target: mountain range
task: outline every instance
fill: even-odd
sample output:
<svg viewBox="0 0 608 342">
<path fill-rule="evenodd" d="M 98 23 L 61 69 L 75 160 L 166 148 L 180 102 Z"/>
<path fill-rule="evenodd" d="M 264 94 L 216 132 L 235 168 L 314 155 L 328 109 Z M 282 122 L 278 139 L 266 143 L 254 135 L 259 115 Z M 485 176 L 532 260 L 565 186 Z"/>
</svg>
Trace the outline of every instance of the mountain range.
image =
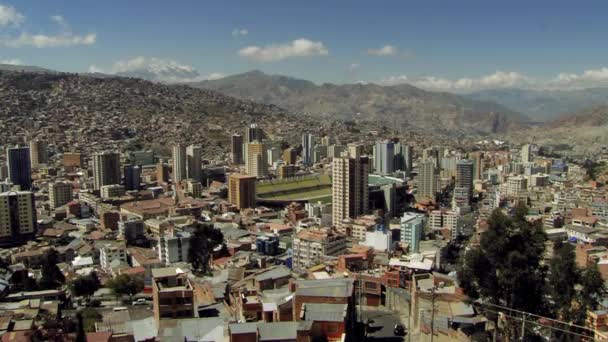
<svg viewBox="0 0 608 342">
<path fill-rule="evenodd" d="M 217 91 L 230 96 L 266 104 L 273 104 L 292 112 L 337 119 L 379 121 L 396 128 L 415 129 L 448 133 L 506 133 L 534 125 L 546 128 L 554 128 L 567 124 L 573 127 L 588 126 L 596 127 L 605 125 L 604 116 L 608 103 L 608 88 L 592 88 L 577 90 L 553 90 L 493 89 L 480 91 L 465 95 L 428 91 L 406 84 L 387 86 L 360 83 L 339 85 L 327 83 L 318 85 L 310 81 L 279 75 L 271 75 L 255 70 L 214 80 L 186 83 L 190 86 Z M 114 78 L 118 77 L 137 78 L 155 81 L 162 79 L 184 79 L 170 70 L 149 70 L 145 73 L 110 75 L 98 73 L 83 73 L 82 75 L 97 78 Z M 0 70 L 39 73 L 59 73 L 53 70 L 33 66 L 0 64 Z"/>
<path fill-rule="evenodd" d="M 326 83 L 319 85 L 309 81 L 278 75 L 270 75 L 257 70 L 214 80 L 210 80 L 189 84 L 195 87 L 213 90 L 235 97 L 270 104 L 274 104 L 294 112 L 352 120 L 360 119 L 385 122 L 387 124 L 404 128 L 446 132 L 487 133 L 505 132 L 510 130 L 524 128 L 529 119 L 525 116 L 504 106 L 492 102 L 475 100 L 468 97 L 442 92 L 431 92 L 406 84 L 391 86 L 383 86 L 375 84 L 349 84 L 339 85 Z"/>
<path fill-rule="evenodd" d="M 480 91 L 467 95 L 473 99 L 483 101 L 491 101 L 502 105 L 524 114 L 536 121 L 542 122 L 547 121 L 561 117 L 562 115 L 575 112 L 596 106 L 608 104 L 608 88 L 590 88 L 575 90 L 528 90 L 512 88 L 510 89 L 493 89 Z"/>
</svg>

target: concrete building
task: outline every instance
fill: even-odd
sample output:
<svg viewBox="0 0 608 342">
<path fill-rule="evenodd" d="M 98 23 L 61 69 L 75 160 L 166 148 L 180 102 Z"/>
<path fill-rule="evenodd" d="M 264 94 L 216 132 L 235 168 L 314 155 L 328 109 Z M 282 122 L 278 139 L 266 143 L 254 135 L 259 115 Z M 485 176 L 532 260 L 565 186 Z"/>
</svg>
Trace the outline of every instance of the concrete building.
<svg viewBox="0 0 608 342">
<path fill-rule="evenodd" d="M 140 165 L 147 166 L 155 164 L 155 156 L 154 151 L 150 150 L 142 150 L 140 151 L 130 151 L 126 153 L 129 163 L 133 165 Z"/>
<path fill-rule="evenodd" d="M 483 152 L 473 152 L 469 153 L 468 158 L 473 161 L 474 167 L 474 172 L 473 176 L 474 180 L 478 180 L 482 179 L 483 175 L 484 167 L 484 156 Z"/>
<path fill-rule="evenodd" d="M 123 167 L 124 182 L 125 190 L 127 191 L 140 190 L 141 182 L 141 175 L 142 171 L 141 166 L 137 165 L 128 164 Z"/>
<path fill-rule="evenodd" d="M 254 176 L 258 178 L 266 178 L 268 175 L 268 166 L 266 149 L 264 144 L 259 142 L 255 142 L 246 144 L 246 171 L 248 175 Z"/>
<path fill-rule="evenodd" d="M 263 141 L 264 135 L 264 133 L 262 129 L 256 124 L 251 124 L 246 130 L 245 139 L 245 143 L 258 142 L 259 142 Z"/>
<path fill-rule="evenodd" d="M 369 202 L 368 183 L 369 161 L 367 157 L 359 155 L 357 148 L 353 147 L 353 152 L 355 156 L 334 158 L 332 165 L 332 219 L 334 226 L 341 227 L 344 220 L 362 215 L 368 211 Z"/>
<path fill-rule="evenodd" d="M 186 190 L 188 194 L 194 198 L 200 198 L 202 197 L 203 187 L 200 181 L 195 180 L 191 179 L 187 179 L 186 182 Z"/>
<path fill-rule="evenodd" d="M 280 179 L 295 177 L 297 169 L 295 165 L 280 165 L 277 172 L 277 177 Z"/>
<path fill-rule="evenodd" d="M 162 319 L 189 318 L 195 317 L 194 292 L 193 287 L 185 272 L 178 268 L 157 268 L 152 270 L 152 279 L 153 306 L 154 318 L 158 327 Z"/>
<path fill-rule="evenodd" d="M 186 174 L 186 178 L 191 179 L 198 181 L 202 181 L 202 147 L 199 145 L 189 145 L 186 150 L 187 161 Z"/>
<path fill-rule="evenodd" d="M 255 207 L 256 195 L 256 177 L 247 175 L 237 174 L 230 174 L 228 181 L 228 199 L 231 204 L 235 205 L 238 209 L 251 208 Z"/>
<path fill-rule="evenodd" d="M 125 239 L 128 243 L 144 237 L 145 230 L 144 221 L 137 217 L 128 215 L 124 215 L 118 223 L 119 236 Z"/>
<path fill-rule="evenodd" d="M 327 158 L 328 152 L 328 146 L 324 145 L 315 145 L 313 149 L 313 163 L 320 163 L 325 159 Z"/>
<path fill-rule="evenodd" d="M 460 216 L 457 211 L 437 210 L 433 210 L 429 215 L 428 226 L 430 230 L 440 230 L 445 229 L 449 230 L 451 238 L 454 239 L 461 234 L 461 227 Z"/>
<path fill-rule="evenodd" d="M 244 162 L 243 157 L 244 159 L 243 152 L 243 136 L 239 134 L 233 134 L 231 138 L 231 162 L 234 164 L 243 164 Z"/>
<path fill-rule="evenodd" d="M 105 270 L 110 270 L 114 265 L 122 263 L 127 264 L 127 255 L 125 243 L 117 241 L 113 241 L 105 244 L 99 248 L 99 258 L 101 268 Z"/>
<path fill-rule="evenodd" d="M 309 133 L 305 133 L 302 137 L 302 152 L 303 164 L 306 166 L 311 166 L 313 163 L 313 155 L 314 139 L 313 135 Z"/>
<path fill-rule="evenodd" d="M 34 139 L 29 142 L 30 151 L 30 155 L 31 165 L 32 169 L 37 169 L 43 164 L 48 163 L 48 146 L 47 142 L 42 140 Z"/>
<path fill-rule="evenodd" d="M 94 180 L 94 190 L 100 190 L 102 186 L 110 185 L 121 184 L 120 157 L 118 153 L 110 152 L 93 153 L 92 164 Z"/>
<path fill-rule="evenodd" d="M 506 195 L 509 196 L 517 196 L 522 192 L 527 190 L 527 180 L 524 176 L 518 175 L 516 176 L 511 176 L 507 179 L 506 190 Z"/>
<path fill-rule="evenodd" d="M 15 146 L 15 147 L 7 149 L 7 157 L 9 176 L 10 181 L 15 185 L 19 186 L 21 190 L 30 190 L 32 185 L 31 172 L 30 150 L 26 147 Z"/>
<path fill-rule="evenodd" d="M 295 165 L 297 161 L 297 150 L 294 148 L 288 148 L 283 151 L 283 153 L 282 158 L 286 165 Z"/>
<path fill-rule="evenodd" d="M 346 146 L 333 144 L 328 146 L 328 157 L 331 161 L 332 160 L 341 156 L 343 152 L 347 151 L 346 150 Z"/>
<path fill-rule="evenodd" d="M 0 245 L 9 245 L 16 244 L 31 239 L 35 236 L 37 228 L 37 220 L 34 196 L 33 192 L 25 191 L 8 191 L 10 192 L 0 193 Z"/>
<path fill-rule="evenodd" d="M 183 262 L 189 262 L 190 234 L 186 232 L 177 232 L 171 229 L 167 232 L 161 234 L 158 243 L 158 250 L 159 258 L 164 264 L 168 265 L 172 263 Z"/>
<path fill-rule="evenodd" d="M 82 168 L 83 163 L 82 156 L 80 153 L 73 153 L 65 152 L 67 153 L 63 153 L 63 166 L 65 171 L 68 172 L 73 172 L 77 169 Z"/>
<path fill-rule="evenodd" d="M 404 214 L 400 221 L 400 239 L 401 241 L 409 244 L 410 252 L 419 252 L 419 248 L 420 242 L 423 238 L 425 222 L 426 222 L 425 215 L 420 214 L 404 213 Z"/>
<path fill-rule="evenodd" d="M 106 199 L 123 196 L 125 193 L 125 188 L 123 185 L 117 184 L 113 184 L 109 185 L 106 185 L 102 186 L 100 190 L 100 194 L 101 198 Z"/>
<path fill-rule="evenodd" d="M 346 237 L 337 233 L 329 228 L 310 228 L 305 230 L 300 231 L 293 240 L 293 266 L 300 269 L 310 267 L 322 263 L 323 257 L 330 256 L 337 256 L 346 253 Z"/>
<path fill-rule="evenodd" d="M 187 178 L 187 163 L 186 146 L 179 144 L 174 145 L 172 151 L 172 158 L 173 168 L 172 172 L 173 174 L 172 179 L 175 184 Z"/>
<path fill-rule="evenodd" d="M 380 141 L 375 144 L 374 149 L 374 166 L 376 173 L 383 174 L 383 175 L 392 174 L 395 170 L 395 146 L 393 142 L 389 141 Z"/>
<path fill-rule="evenodd" d="M 530 144 L 524 144 L 521 149 L 520 154 L 521 160 L 523 163 L 527 163 L 531 162 L 533 158 L 532 149 L 532 145 Z"/>
<path fill-rule="evenodd" d="M 72 183 L 68 181 L 59 181 L 49 184 L 49 190 L 48 188 L 49 196 L 50 208 L 54 209 L 64 205 L 70 202 L 73 198 L 73 194 Z"/>
<path fill-rule="evenodd" d="M 381 225 L 374 230 L 365 233 L 365 238 L 362 244 L 372 248 L 376 251 L 382 251 L 388 252 L 392 250 L 392 242 L 393 244 L 392 236 L 392 232 L 385 227 Z"/>
<path fill-rule="evenodd" d="M 273 166 L 275 162 L 277 162 L 281 157 L 281 151 L 280 149 L 276 147 L 273 147 L 267 150 L 267 160 L 268 166 Z"/>
<path fill-rule="evenodd" d="M 156 165 L 156 176 L 157 184 L 169 183 L 169 165 L 163 163 L 159 163 L 157 164 Z"/>
<path fill-rule="evenodd" d="M 465 160 L 459 160 L 456 164 L 456 174 L 455 187 L 460 188 L 467 189 L 470 193 L 473 189 L 474 171 L 474 161 L 463 159 Z"/>
<path fill-rule="evenodd" d="M 438 180 L 437 169 L 435 163 L 432 159 L 428 159 L 418 164 L 417 187 L 417 192 L 416 194 L 417 200 L 425 199 L 429 199 L 435 202 L 435 198 L 438 191 Z"/>
</svg>

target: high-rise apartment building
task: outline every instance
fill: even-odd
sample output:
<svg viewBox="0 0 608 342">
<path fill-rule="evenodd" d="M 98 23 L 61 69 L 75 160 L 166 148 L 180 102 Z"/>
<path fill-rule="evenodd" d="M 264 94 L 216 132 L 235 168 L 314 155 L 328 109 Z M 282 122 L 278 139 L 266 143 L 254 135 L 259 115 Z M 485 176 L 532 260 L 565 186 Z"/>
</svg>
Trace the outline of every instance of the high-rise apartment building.
<svg viewBox="0 0 608 342">
<path fill-rule="evenodd" d="M 395 144 L 390 141 L 378 141 L 374 147 L 374 167 L 377 173 L 385 175 L 392 174 L 395 170 Z"/>
<path fill-rule="evenodd" d="M 29 145 L 30 149 L 30 155 L 31 165 L 32 169 L 38 169 L 41 164 L 46 164 L 48 161 L 48 145 L 46 141 L 34 139 L 30 141 Z"/>
<path fill-rule="evenodd" d="M 72 183 L 68 181 L 57 181 L 49 185 L 49 196 L 50 208 L 53 209 L 60 207 L 70 202 L 73 198 L 73 194 Z"/>
<path fill-rule="evenodd" d="M 83 163 L 82 159 L 83 159 L 81 154 L 79 153 L 73 153 L 67 152 L 63 154 L 63 162 L 64 170 L 69 173 L 69 172 L 73 172 L 77 169 L 82 167 Z"/>
<path fill-rule="evenodd" d="M 308 133 L 307 133 L 302 136 L 302 152 L 303 164 L 306 166 L 311 166 L 313 163 L 313 156 L 314 138 L 312 134 Z"/>
<path fill-rule="evenodd" d="M 128 164 L 123 167 L 124 182 L 125 190 L 127 191 L 140 190 L 141 178 L 141 174 L 142 168 L 138 165 L 134 165 Z"/>
<path fill-rule="evenodd" d="M 484 162 L 484 156 L 483 152 L 473 152 L 469 153 L 469 159 L 473 161 L 474 165 L 474 180 L 478 180 L 482 179 L 483 174 Z"/>
<path fill-rule="evenodd" d="M 196 181 L 202 181 L 202 165 L 201 167 L 202 159 L 202 147 L 199 145 L 189 145 L 186 150 L 187 158 L 187 175 L 186 175 L 188 179 L 193 179 Z"/>
<path fill-rule="evenodd" d="M 282 157 L 284 162 L 288 165 L 295 165 L 297 160 L 297 150 L 294 148 L 288 148 L 283 151 L 283 155 Z"/>
<path fill-rule="evenodd" d="M 231 162 L 234 164 L 243 164 L 244 160 L 243 159 L 243 136 L 239 134 L 234 134 L 231 138 Z"/>
<path fill-rule="evenodd" d="M 533 157 L 532 152 L 532 145 L 530 144 L 526 144 L 524 145 L 523 145 L 520 152 L 521 160 L 523 163 L 527 163 L 531 162 Z"/>
<path fill-rule="evenodd" d="M 7 157 L 9 176 L 10 181 L 15 185 L 19 185 L 21 190 L 30 190 L 32 185 L 31 174 L 31 165 L 29 148 L 15 146 L 15 147 L 7 149 Z"/>
<path fill-rule="evenodd" d="M 158 185 L 169 182 L 169 166 L 166 164 L 162 163 L 158 163 L 157 165 L 156 163 L 156 177 L 157 183 Z"/>
<path fill-rule="evenodd" d="M 102 152 L 93 154 L 92 162 L 94 181 L 94 190 L 100 190 L 102 186 L 118 184 L 121 183 L 120 160 L 119 154 L 114 152 Z"/>
<path fill-rule="evenodd" d="M 173 146 L 172 154 L 173 170 L 172 169 L 173 175 L 172 179 L 175 184 L 187 178 L 187 161 L 186 146 L 178 143 Z"/>
<path fill-rule="evenodd" d="M 37 227 L 37 221 L 34 194 L 28 191 L 8 191 L 10 192 L 0 193 L 0 245 L 7 246 L 19 243 L 31 239 L 35 236 Z"/>
<path fill-rule="evenodd" d="M 460 188 L 468 189 L 469 192 L 471 192 L 473 188 L 474 172 L 474 162 L 470 160 L 465 159 L 463 160 L 459 160 L 456 164 L 456 174 L 455 187 Z"/>
<path fill-rule="evenodd" d="M 267 160 L 268 166 L 271 166 L 281 158 L 281 153 L 280 149 L 276 147 L 273 147 L 267 150 Z"/>
<path fill-rule="evenodd" d="M 419 244 L 423 237 L 424 232 L 425 220 L 426 222 L 425 215 L 421 214 L 404 213 L 400 221 L 400 241 L 410 244 L 409 245 L 410 252 L 419 252 Z"/>
<path fill-rule="evenodd" d="M 255 176 L 258 178 L 264 178 L 268 176 L 268 169 L 267 156 L 266 149 L 264 144 L 260 142 L 255 142 L 246 144 L 247 148 L 246 149 L 247 154 L 246 161 L 246 170 L 248 175 Z"/>
<path fill-rule="evenodd" d="M 437 169 L 435 163 L 431 158 L 422 162 L 418 164 L 417 187 L 417 199 L 430 199 L 434 201 L 438 190 L 438 180 Z"/>
<path fill-rule="evenodd" d="M 245 143 L 249 143 L 258 141 L 258 143 L 262 141 L 264 137 L 264 133 L 262 129 L 256 124 L 251 124 L 246 130 L 245 139 Z"/>
<path fill-rule="evenodd" d="M 368 211 L 369 200 L 368 183 L 369 161 L 367 156 L 345 157 L 334 158 L 332 165 L 332 218 L 334 226 L 342 227 L 344 219 L 352 218 L 363 214 Z"/>
<path fill-rule="evenodd" d="M 237 174 L 231 174 L 228 179 L 228 198 L 230 203 L 236 206 L 239 210 L 245 208 L 251 208 L 255 207 L 256 193 L 256 176 Z"/>
<path fill-rule="evenodd" d="M 194 198 L 201 198 L 202 196 L 203 187 L 201 183 L 201 182 L 192 179 L 188 179 L 187 181 L 186 179 L 186 189 L 189 195 L 193 197 Z"/>
</svg>

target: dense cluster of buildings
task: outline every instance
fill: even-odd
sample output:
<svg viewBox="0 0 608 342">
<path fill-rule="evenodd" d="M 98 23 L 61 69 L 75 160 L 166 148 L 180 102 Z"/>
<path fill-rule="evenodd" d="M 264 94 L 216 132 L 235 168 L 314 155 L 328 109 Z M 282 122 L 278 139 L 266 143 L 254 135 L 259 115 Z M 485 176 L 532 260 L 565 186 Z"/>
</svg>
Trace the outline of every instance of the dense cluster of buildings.
<svg viewBox="0 0 608 342">
<path fill-rule="evenodd" d="M 419 145 L 377 134 L 358 139 L 303 133 L 301 144 L 285 145 L 254 124 L 231 136 L 230 153 L 222 161 L 205 159 L 202 146 L 184 140 L 175 142 L 166 157 L 150 151 L 100 150 L 92 153 L 58 152 L 45 139 L 32 139 L 8 147 L 0 169 L 0 257 L 4 261 L 0 275 L 0 335 L 23 336 L 47 329 L 48 321 L 62 317 L 62 311 L 84 306 L 67 285 L 49 289 L 32 289 L 24 279 L 40 279 L 45 252 L 54 249 L 67 282 L 94 273 L 100 278 L 101 286 L 91 297 L 100 305 L 86 309 L 100 312 L 86 327 L 90 341 L 147 341 L 180 339 L 190 341 L 312 341 L 318 338 L 333 341 L 356 340 L 362 336 L 358 328 L 365 308 L 380 308 L 394 313 L 414 337 L 437 335 L 445 339 L 471 340 L 472 336 L 494 329 L 467 301 L 454 275 L 454 261 L 444 257 L 449 246 L 465 239 L 474 245 L 488 228 L 487 218 L 494 209 L 510 210 L 524 204 L 529 210 L 527 220 L 540 221 L 552 241 L 560 239 L 576 245 L 577 263 L 583 268 L 595 262 L 608 281 L 608 201 L 604 184 L 586 180 L 585 170 L 576 164 L 538 155 L 538 147 L 529 144 L 513 149 L 502 143 L 480 143 L 469 149 Z M 221 244 L 208 249 L 207 273 L 199 273 L 192 265 L 197 227 L 204 223 L 222 233 Z M 111 293 L 105 285 L 122 274 L 142 280 L 145 287 L 129 300 Z M 605 311 L 589 313 L 599 334 L 608 329 Z M 259 197 L 260 188 L 274 197 Z"/>
</svg>

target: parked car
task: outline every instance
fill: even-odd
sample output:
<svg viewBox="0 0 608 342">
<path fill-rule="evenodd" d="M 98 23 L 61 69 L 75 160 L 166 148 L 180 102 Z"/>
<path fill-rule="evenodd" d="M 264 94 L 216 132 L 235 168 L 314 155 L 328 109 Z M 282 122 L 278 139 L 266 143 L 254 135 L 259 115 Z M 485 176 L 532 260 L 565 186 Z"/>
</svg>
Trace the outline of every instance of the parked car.
<svg viewBox="0 0 608 342">
<path fill-rule="evenodd" d="M 132 305 L 136 306 L 137 305 L 147 305 L 148 302 L 147 301 L 145 298 L 142 298 L 138 299 L 132 302 Z"/>
<path fill-rule="evenodd" d="M 406 330 L 404 325 L 402 324 L 396 324 L 394 328 L 394 334 L 397 336 L 403 336 L 406 334 Z"/>
</svg>

